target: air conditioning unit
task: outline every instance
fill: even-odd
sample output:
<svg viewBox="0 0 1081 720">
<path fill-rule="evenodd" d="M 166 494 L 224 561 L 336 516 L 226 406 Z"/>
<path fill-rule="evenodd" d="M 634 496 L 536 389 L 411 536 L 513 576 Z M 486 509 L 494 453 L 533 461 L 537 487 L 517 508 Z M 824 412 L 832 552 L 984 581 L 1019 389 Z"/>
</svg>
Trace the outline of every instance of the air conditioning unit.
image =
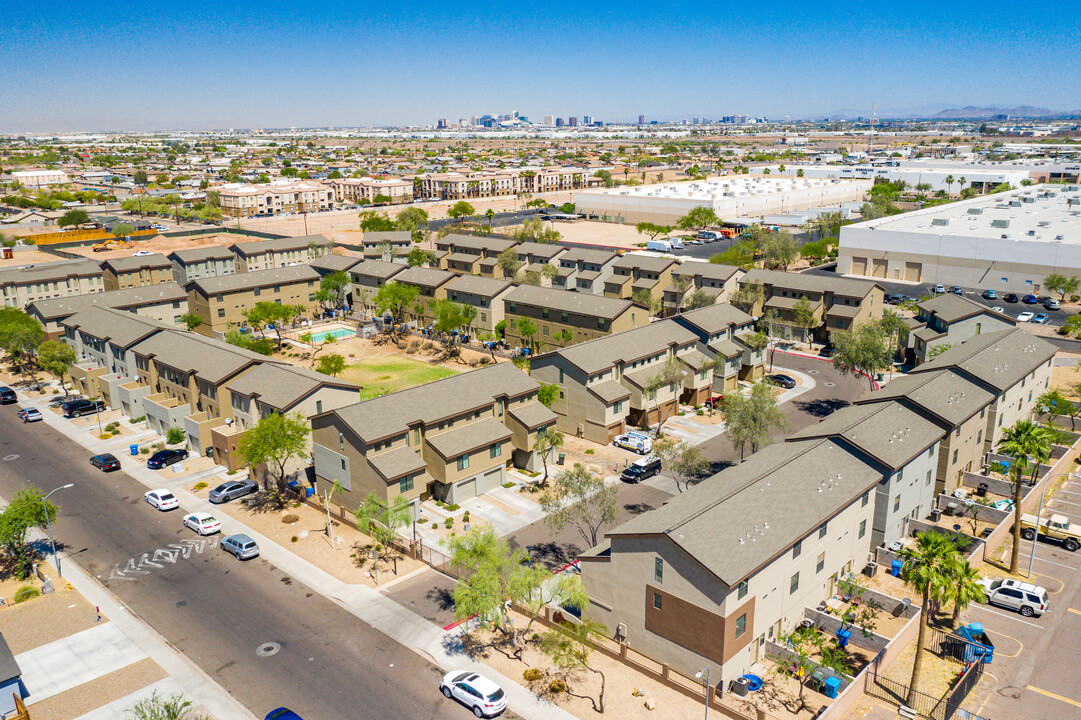
<svg viewBox="0 0 1081 720">
<path fill-rule="evenodd" d="M 873 561 L 867 563 L 863 571 L 866 576 L 870 578 L 874 578 L 877 574 L 878 568 L 878 563 Z"/>
<path fill-rule="evenodd" d="M 741 677 L 740 678 L 733 680 L 731 684 L 731 692 L 740 697 L 746 697 L 749 692 L 749 686 L 750 682 L 747 678 Z"/>
</svg>

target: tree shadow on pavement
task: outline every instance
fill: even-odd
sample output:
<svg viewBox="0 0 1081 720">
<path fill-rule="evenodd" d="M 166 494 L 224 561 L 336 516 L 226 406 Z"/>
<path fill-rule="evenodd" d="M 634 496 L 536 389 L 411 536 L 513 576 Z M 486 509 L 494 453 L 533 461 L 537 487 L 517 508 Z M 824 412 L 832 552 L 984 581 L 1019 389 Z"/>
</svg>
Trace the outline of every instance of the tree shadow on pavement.
<svg viewBox="0 0 1081 720">
<path fill-rule="evenodd" d="M 841 409 L 850 405 L 849 401 L 833 398 L 827 399 L 806 400 L 796 400 L 793 404 L 796 409 L 813 417 L 821 419 Z"/>
<path fill-rule="evenodd" d="M 633 516 L 636 516 L 655 509 L 655 507 L 647 503 L 636 503 L 632 504 L 624 504 L 623 509 Z"/>
<path fill-rule="evenodd" d="M 442 611 L 450 611 L 454 609 L 453 590 L 441 587 L 435 587 L 428 590 L 425 595 L 426 599 L 436 605 L 437 608 Z"/>
<path fill-rule="evenodd" d="M 582 550 L 575 543 L 567 543 L 548 542 L 525 546 L 532 562 L 538 562 L 553 570 L 561 568 L 575 561 Z"/>
</svg>

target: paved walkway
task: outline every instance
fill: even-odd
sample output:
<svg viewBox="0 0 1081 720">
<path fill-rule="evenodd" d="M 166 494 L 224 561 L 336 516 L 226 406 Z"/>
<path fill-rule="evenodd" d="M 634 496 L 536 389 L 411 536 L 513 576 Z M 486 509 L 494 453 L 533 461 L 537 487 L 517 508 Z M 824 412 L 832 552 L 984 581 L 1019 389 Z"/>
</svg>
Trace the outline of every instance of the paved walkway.
<svg viewBox="0 0 1081 720">
<path fill-rule="evenodd" d="M 459 669 L 475 669 L 499 683 L 508 695 L 509 708 L 526 720 L 575 720 L 574 716 L 535 695 L 517 682 L 466 656 L 455 633 L 464 632 L 460 628 L 451 633 L 417 615 L 372 588 L 343 582 L 233 518 L 222 518 L 222 535 L 244 532 L 257 541 L 262 557 L 284 572 L 335 602 L 364 622 L 378 629 L 395 641 L 429 660 L 446 672 Z M 176 652 L 164 662 L 156 653 L 147 651 L 170 675 L 178 680 L 189 696 L 205 707 L 216 720 L 248 720 L 253 716 L 245 710 L 238 713 L 237 704 L 230 696 L 184 656 Z M 121 458 L 124 471 L 149 489 L 165 487 L 177 495 L 185 512 L 214 512 L 215 506 L 188 491 L 195 475 L 178 477 L 172 473 L 149 470 L 140 458 Z M 93 581 L 72 562 L 65 575 L 92 602 L 101 606 L 108 616 L 115 618 L 120 605 L 107 590 Z M 103 441 L 52 412 L 43 410 L 44 421 L 94 453 L 108 451 Z M 129 621 L 140 625 L 144 633 L 143 642 L 149 642 L 149 635 L 164 646 L 166 641 L 129 614 Z M 231 704 L 227 705 L 214 696 L 215 692 L 225 696 Z M 181 671 L 179 661 L 191 665 Z M 48 402 L 22 403 L 42 406 Z M 214 474 L 206 470 L 198 475 Z"/>
<path fill-rule="evenodd" d="M 24 652 L 16 656 L 29 696 L 25 699 L 29 705 L 61 693 L 144 659 L 148 656 L 115 623 L 105 622 L 86 630 Z"/>
</svg>

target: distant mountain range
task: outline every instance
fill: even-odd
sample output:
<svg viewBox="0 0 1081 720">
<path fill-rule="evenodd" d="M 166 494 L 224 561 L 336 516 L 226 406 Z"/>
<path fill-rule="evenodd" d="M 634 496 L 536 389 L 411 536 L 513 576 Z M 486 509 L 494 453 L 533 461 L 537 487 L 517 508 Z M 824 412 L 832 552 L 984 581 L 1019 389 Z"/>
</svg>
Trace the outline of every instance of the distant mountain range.
<svg viewBox="0 0 1081 720">
<path fill-rule="evenodd" d="M 1004 115 L 1013 118 L 1033 118 L 1057 116 L 1062 115 L 1062 113 L 1043 108 L 1024 105 L 1011 108 L 985 107 L 968 106 L 960 108 L 945 109 L 929 117 L 933 119 L 982 119 L 1000 115 Z"/>
</svg>

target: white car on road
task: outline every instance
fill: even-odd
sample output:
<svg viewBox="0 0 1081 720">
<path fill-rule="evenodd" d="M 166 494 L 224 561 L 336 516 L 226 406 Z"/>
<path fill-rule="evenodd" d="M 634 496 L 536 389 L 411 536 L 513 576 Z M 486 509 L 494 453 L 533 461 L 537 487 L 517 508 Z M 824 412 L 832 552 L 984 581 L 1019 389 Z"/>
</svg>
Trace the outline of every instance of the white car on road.
<svg viewBox="0 0 1081 720">
<path fill-rule="evenodd" d="M 133 257 L 139 257 L 150 256 L 155 254 L 151 252 L 146 250 L 140 250 L 133 253 L 132 254 Z"/>
<path fill-rule="evenodd" d="M 201 512 L 187 515 L 182 519 L 185 526 L 193 530 L 200 535 L 210 535 L 221 531 L 221 523 L 210 514 Z"/>
<path fill-rule="evenodd" d="M 471 671 L 455 671 L 445 675 L 440 682 L 440 690 L 445 697 L 456 699 L 470 709 L 478 718 L 492 717 L 504 711 L 507 706 L 506 694 L 496 683 L 485 677 Z"/>
<path fill-rule="evenodd" d="M 179 502 L 175 495 L 166 489 L 156 489 L 144 493 L 144 498 L 146 502 L 160 511 L 164 511 L 174 509 L 179 506 Z"/>
</svg>

